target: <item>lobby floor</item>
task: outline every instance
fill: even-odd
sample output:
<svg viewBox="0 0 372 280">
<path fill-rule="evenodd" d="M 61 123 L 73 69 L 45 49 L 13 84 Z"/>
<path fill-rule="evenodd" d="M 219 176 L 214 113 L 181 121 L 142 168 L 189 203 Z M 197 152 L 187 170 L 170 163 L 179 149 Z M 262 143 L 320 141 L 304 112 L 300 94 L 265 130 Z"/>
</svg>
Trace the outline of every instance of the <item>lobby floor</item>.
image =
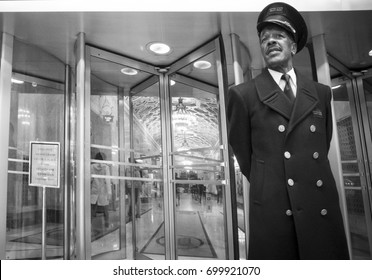
<svg viewBox="0 0 372 280">
<path fill-rule="evenodd" d="M 177 243 L 177 259 L 226 259 L 224 219 L 223 203 L 217 203 L 216 197 L 208 194 L 200 199 L 198 196 L 194 196 L 190 193 L 182 193 L 178 204 L 176 207 L 175 223 Z M 164 235 L 162 198 L 153 198 L 149 201 L 141 204 L 141 208 L 143 212 L 140 217 L 136 218 L 135 226 L 136 228 L 136 246 L 133 245 L 132 230 L 133 223 L 131 221 L 126 223 L 125 228 L 125 233 L 126 247 L 121 249 L 127 259 L 139 258 L 148 259 L 165 259 Z M 119 238 L 119 231 L 118 229 L 91 243 L 92 245 L 92 255 L 98 258 L 107 258 L 102 253 L 114 250 L 118 250 Z M 240 254 L 242 258 L 245 258 L 245 252 L 244 248 L 245 240 L 245 234 L 239 227 L 239 238 Z M 133 247 L 137 247 L 135 257 L 133 254 Z M 238 208 L 238 215 L 242 216 L 243 212 Z M 242 220 L 241 216 L 238 220 Z"/>
<path fill-rule="evenodd" d="M 139 208 L 140 214 L 135 219 L 135 238 L 133 238 L 133 222 L 128 216 L 121 223 L 118 207 L 109 210 L 109 226 L 105 227 L 103 214 L 99 213 L 91 222 L 92 234 L 91 251 L 92 259 L 165 259 L 165 246 L 163 197 L 152 197 L 142 201 Z M 215 195 L 207 194 L 201 197 L 188 193 L 181 193 L 176 207 L 175 220 L 175 227 L 177 243 L 177 259 L 226 259 L 224 214 L 223 203 L 218 203 Z M 7 229 L 7 259 L 41 259 L 41 225 L 23 227 L 19 229 Z M 46 254 L 47 259 L 61 259 L 63 255 L 63 226 L 59 224 L 48 223 L 46 237 L 47 241 Z M 245 235 L 240 224 L 243 218 L 243 211 L 238 208 L 240 258 L 245 259 Z M 120 227 L 125 230 L 120 231 Z"/>
</svg>

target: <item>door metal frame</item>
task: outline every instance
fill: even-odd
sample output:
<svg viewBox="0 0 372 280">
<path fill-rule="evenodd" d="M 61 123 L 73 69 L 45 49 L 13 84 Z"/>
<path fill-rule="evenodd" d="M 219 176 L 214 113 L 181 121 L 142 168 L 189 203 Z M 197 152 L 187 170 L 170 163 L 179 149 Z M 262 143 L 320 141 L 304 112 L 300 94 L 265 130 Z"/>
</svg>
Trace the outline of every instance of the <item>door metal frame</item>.
<svg viewBox="0 0 372 280">
<path fill-rule="evenodd" d="M 233 63 L 234 77 L 234 85 L 238 85 L 244 82 L 244 74 L 242 66 L 242 57 L 241 53 L 242 43 L 238 35 L 234 33 L 231 33 L 230 36 Z M 244 247 L 245 251 L 245 259 L 248 259 L 249 245 L 249 200 L 250 184 L 247 178 L 244 176 L 242 177 L 243 191 L 243 207 L 244 223 L 245 245 Z M 247 76 L 250 80 L 252 77 L 252 72 L 250 71 Z M 244 256 L 240 256 L 241 259 Z M 248 59 L 250 60 L 250 56 Z"/>
<path fill-rule="evenodd" d="M 2 155 L 0 158 L 0 180 L 3 186 L 0 189 L 0 241 L 0 259 L 4 260 L 6 257 L 6 242 L 7 198 L 8 174 L 8 156 L 3 156 L 8 154 L 9 137 L 10 117 L 11 89 L 12 64 L 13 56 L 13 47 L 14 37 L 6 33 L 2 33 L 1 47 L 0 76 L 0 126 L 2 129 L 2 137 L 0 137 L 0 154 Z"/>
<path fill-rule="evenodd" d="M 106 51 L 90 45 L 86 45 L 86 85 L 85 85 L 87 94 L 86 103 L 89 103 L 84 109 L 90 111 L 90 98 L 91 94 L 90 87 L 90 58 L 94 57 L 108 61 L 117 64 L 125 65 L 132 68 L 137 69 L 152 75 L 152 76 L 131 88 L 127 93 L 130 98 L 158 82 L 160 75 L 154 66 L 120 55 Z M 119 117 L 120 122 L 119 133 L 120 154 L 119 161 L 121 162 L 120 167 L 119 181 L 120 205 L 119 209 L 121 217 L 125 217 L 125 184 L 122 183 L 122 179 L 125 177 L 124 164 L 126 155 L 124 151 L 124 95 L 126 94 L 125 89 L 118 87 L 118 95 Z M 103 253 L 93 258 L 103 259 L 114 258 L 124 259 L 127 254 L 127 250 L 126 246 L 121 246 L 120 250 Z M 132 227 L 132 258 L 135 259 L 138 257 L 138 252 L 136 252 L 136 227 L 135 218 L 132 217 L 133 224 Z M 91 229 L 90 225 L 86 226 L 85 237 L 85 248 L 91 247 L 91 240 L 90 235 Z M 121 225 L 119 241 L 121 245 L 126 241 L 126 224 L 121 223 Z M 133 136 L 133 113 L 132 102 L 129 103 L 130 131 L 131 136 Z M 85 187 L 87 190 L 89 198 L 90 181 L 91 173 L 87 169 L 84 175 L 86 183 Z M 130 138 L 130 148 L 128 152 L 133 156 L 133 137 Z M 89 132 L 86 136 L 86 146 L 91 147 Z M 90 220 L 89 210 L 85 211 L 85 220 Z M 86 118 L 85 126 L 89 128 L 90 126 L 90 118 Z M 86 258 L 92 258 L 90 248 L 88 252 Z M 85 156 L 90 159 L 90 153 Z M 132 211 L 133 216 L 136 214 Z M 132 188 L 133 193 L 135 188 Z M 132 195 L 134 198 L 134 193 Z"/>
<path fill-rule="evenodd" d="M 227 98 L 228 86 L 227 70 L 225 54 L 222 36 L 215 39 L 216 49 L 216 57 L 219 95 L 220 109 L 220 126 L 223 158 L 224 160 L 225 186 L 225 208 L 226 214 L 225 221 L 226 243 L 226 251 L 228 259 L 239 259 L 238 228 L 237 214 L 236 195 L 235 173 L 233 160 L 230 156 L 227 129 L 227 115 L 226 110 L 227 106 L 226 102 Z"/>
<path fill-rule="evenodd" d="M 172 163 L 170 154 L 171 148 L 171 126 L 170 119 L 171 113 L 170 109 L 171 103 L 169 86 L 169 76 L 164 73 L 160 76 L 160 87 L 161 105 L 160 103 L 162 114 L 161 112 L 162 141 L 163 170 L 164 185 L 163 187 L 164 197 L 168 199 L 164 203 L 164 217 L 165 251 L 165 260 L 172 260 L 176 259 L 176 246 L 174 204 L 174 193 L 171 182 L 172 175 L 169 167 Z"/>
</svg>

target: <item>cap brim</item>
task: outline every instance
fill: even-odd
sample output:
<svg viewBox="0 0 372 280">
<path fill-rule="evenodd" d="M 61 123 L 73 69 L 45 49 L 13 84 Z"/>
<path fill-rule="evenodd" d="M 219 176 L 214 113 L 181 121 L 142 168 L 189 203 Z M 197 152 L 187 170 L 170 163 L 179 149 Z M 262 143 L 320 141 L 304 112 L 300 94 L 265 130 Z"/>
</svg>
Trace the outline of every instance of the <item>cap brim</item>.
<svg viewBox="0 0 372 280">
<path fill-rule="evenodd" d="M 273 19 L 267 19 L 263 22 L 269 23 L 276 24 L 284 28 L 289 31 L 294 35 L 296 35 L 296 31 L 291 24 L 287 21 L 285 21 L 277 19 L 271 18 Z"/>
</svg>

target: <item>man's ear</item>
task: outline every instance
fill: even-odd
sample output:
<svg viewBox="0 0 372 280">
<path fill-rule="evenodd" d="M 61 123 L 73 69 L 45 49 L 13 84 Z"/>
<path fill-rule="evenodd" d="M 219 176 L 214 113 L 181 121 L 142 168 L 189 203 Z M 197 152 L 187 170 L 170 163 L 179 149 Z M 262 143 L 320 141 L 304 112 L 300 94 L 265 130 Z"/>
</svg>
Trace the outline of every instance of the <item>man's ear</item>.
<svg viewBox="0 0 372 280">
<path fill-rule="evenodd" d="M 291 50 L 292 56 L 294 56 L 297 52 L 297 44 L 296 43 L 292 43 Z"/>
</svg>

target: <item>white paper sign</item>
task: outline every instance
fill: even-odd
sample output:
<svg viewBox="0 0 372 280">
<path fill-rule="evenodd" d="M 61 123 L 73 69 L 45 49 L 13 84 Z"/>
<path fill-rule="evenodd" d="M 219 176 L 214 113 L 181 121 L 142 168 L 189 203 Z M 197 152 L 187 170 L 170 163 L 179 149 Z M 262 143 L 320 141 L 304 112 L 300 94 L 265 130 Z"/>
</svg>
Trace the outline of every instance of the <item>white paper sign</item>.
<svg viewBox="0 0 372 280">
<path fill-rule="evenodd" d="M 32 186 L 59 188 L 60 182 L 60 143 L 52 142 L 36 142 L 30 141 L 30 153 L 29 176 L 29 185 Z"/>
</svg>

